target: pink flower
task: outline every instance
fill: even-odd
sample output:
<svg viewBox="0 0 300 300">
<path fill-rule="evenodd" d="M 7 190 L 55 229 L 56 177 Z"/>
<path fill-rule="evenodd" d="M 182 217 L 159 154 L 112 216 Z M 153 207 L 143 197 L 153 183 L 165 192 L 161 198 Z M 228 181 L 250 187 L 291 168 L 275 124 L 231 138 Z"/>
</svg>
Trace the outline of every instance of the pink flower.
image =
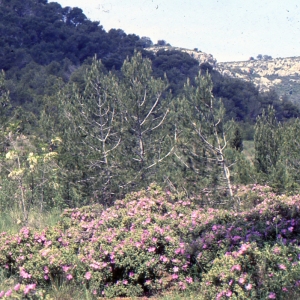
<svg viewBox="0 0 300 300">
<path fill-rule="evenodd" d="M 90 272 L 88 272 L 85 274 L 85 278 L 88 280 L 90 280 L 92 276 Z"/>
<path fill-rule="evenodd" d="M 135 274 L 131 271 L 130 273 L 129 271 L 129 277 L 133 277 L 134 275 Z"/>
<path fill-rule="evenodd" d="M 231 269 L 231 271 L 238 270 L 236 271 L 241 271 L 241 267 L 238 263 L 237 265 L 234 265 Z"/>
<path fill-rule="evenodd" d="M 175 254 L 180 254 L 182 249 L 180 248 L 179 248 L 175 250 Z"/>
<path fill-rule="evenodd" d="M 47 280 L 50 278 L 48 277 L 50 276 L 44 275 L 44 279 Z"/>
<path fill-rule="evenodd" d="M 170 260 L 165 256 L 160 256 L 160 260 L 164 262 L 168 262 Z"/>
<path fill-rule="evenodd" d="M 293 233 L 294 227 L 290 227 L 288 229 L 291 233 L 292 231 Z"/>
<path fill-rule="evenodd" d="M 278 265 L 279 269 L 284 270 L 286 270 L 287 269 L 285 265 L 284 264 L 280 264 Z"/>
<path fill-rule="evenodd" d="M 123 284 L 126 285 L 128 284 L 128 281 L 127 280 L 123 280 Z"/>
<path fill-rule="evenodd" d="M 25 271 L 23 267 L 20 267 L 20 276 L 24 278 L 25 279 L 30 279 L 31 277 L 31 275 Z"/>
<path fill-rule="evenodd" d="M 240 284 L 244 284 L 245 282 L 245 278 L 241 277 L 241 279 L 240 277 L 238 281 Z"/>
<path fill-rule="evenodd" d="M 95 269 L 100 269 L 100 266 L 98 262 L 97 262 L 90 264 L 90 268 L 91 267 Z"/>
<path fill-rule="evenodd" d="M 288 290 L 285 286 L 284 288 L 283 286 L 282 291 L 287 292 L 288 292 Z"/>
<path fill-rule="evenodd" d="M 72 267 L 68 266 L 64 265 L 63 267 L 62 265 L 62 269 L 64 272 L 68 272 L 68 270 Z"/>
<path fill-rule="evenodd" d="M 191 284 L 193 283 L 193 279 L 191 277 L 187 277 L 186 279 L 186 283 L 187 281 L 190 285 Z"/>
<path fill-rule="evenodd" d="M 73 276 L 70 274 L 69 273 L 66 277 L 69 281 L 73 279 Z"/>
<path fill-rule="evenodd" d="M 0 293 L 0 298 L 2 298 L 5 294 L 4 290 L 3 292 L 2 290 Z"/>
<path fill-rule="evenodd" d="M 174 273 L 176 273 L 180 270 L 179 269 L 176 265 L 173 269 Z"/>
<path fill-rule="evenodd" d="M 174 280 L 178 279 L 178 275 L 177 274 L 173 274 L 172 277 L 173 281 Z"/>
<path fill-rule="evenodd" d="M 50 251 L 50 249 L 46 249 L 42 251 L 41 254 L 43 257 L 47 256 L 47 255 Z"/>
<path fill-rule="evenodd" d="M 165 239 L 165 240 L 169 242 L 173 240 L 172 239 L 170 236 L 166 236 Z"/>
<path fill-rule="evenodd" d="M 12 293 L 12 291 L 10 288 L 5 294 L 6 297 L 10 297 Z"/>
<path fill-rule="evenodd" d="M 215 231 L 219 228 L 218 227 L 217 225 L 213 225 L 212 228 L 213 231 Z"/>
<path fill-rule="evenodd" d="M 30 291 L 35 289 L 36 288 L 36 284 L 31 284 L 27 285 L 24 289 L 24 293 L 25 295 L 29 293 Z"/>
<path fill-rule="evenodd" d="M 239 255 L 243 255 L 250 247 L 250 245 L 246 244 L 242 244 L 242 245 L 239 251 L 238 252 Z"/>
<path fill-rule="evenodd" d="M 231 297 L 232 295 L 232 291 L 230 290 L 229 289 L 226 293 L 227 298 L 228 297 Z"/>
<path fill-rule="evenodd" d="M 181 290 L 185 290 L 186 288 L 186 286 L 183 282 L 179 282 L 179 285 Z"/>
<path fill-rule="evenodd" d="M 15 291 L 19 291 L 21 286 L 21 284 L 19 283 L 15 285 L 14 289 Z"/>
<path fill-rule="evenodd" d="M 270 293 L 268 298 L 271 299 L 276 299 L 276 294 L 273 292 Z"/>
<path fill-rule="evenodd" d="M 223 295 L 227 292 L 223 291 L 219 293 L 218 293 L 216 297 L 216 300 L 218 300 L 222 299 Z"/>
<path fill-rule="evenodd" d="M 30 291 L 30 290 L 27 285 L 24 289 L 24 293 L 25 295 L 29 293 Z"/>
<path fill-rule="evenodd" d="M 246 290 L 251 290 L 252 288 L 252 284 L 248 284 L 245 286 Z"/>
<path fill-rule="evenodd" d="M 32 290 L 34 290 L 36 288 L 36 284 L 29 284 L 28 287 Z"/>
<path fill-rule="evenodd" d="M 182 268 L 185 272 L 187 270 L 188 266 L 187 264 L 186 264 L 182 266 Z"/>
<path fill-rule="evenodd" d="M 156 248 L 154 247 L 150 247 L 149 249 L 148 247 L 148 252 L 155 252 Z"/>
</svg>

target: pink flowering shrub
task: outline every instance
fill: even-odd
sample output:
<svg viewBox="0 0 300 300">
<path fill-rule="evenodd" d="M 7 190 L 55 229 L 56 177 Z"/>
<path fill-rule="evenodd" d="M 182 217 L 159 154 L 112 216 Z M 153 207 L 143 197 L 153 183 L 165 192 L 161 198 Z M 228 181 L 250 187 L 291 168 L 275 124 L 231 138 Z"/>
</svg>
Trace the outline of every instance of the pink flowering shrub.
<svg viewBox="0 0 300 300">
<path fill-rule="evenodd" d="M 270 195 L 272 195 L 272 188 L 268 186 L 264 185 L 254 184 L 250 184 L 252 185 L 243 185 L 233 186 L 234 194 L 239 203 L 239 209 L 242 210 L 248 210 L 253 208 L 264 201 Z"/>
<path fill-rule="evenodd" d="M 231 211 L 207 209 L 210 214 L 208 218 L 203 217 L 203 213 L 198 215 L 202 221 L 194 230 L 194 232 L 198 230 L 200 234 L 189 244 L 189 251 L 204 271 L 210 269 L 210 262 L 220 255 L 238 248 L 243 243 L 248 243 L 255 242 L 260 249 L 266 244 L 274 245 L 278 243 L 286 245 L 299 245 L 300 223 L 300 195 L 290 197 L 282 196 L 277 196 L 274 194 L 269 194 L 262 203 L 259 204 L 253 209 L 238 213 L 234 213 Z"/>
<path fill-rule="evenodd" d="M 247 299 L 259 299 L 283 293 L 291 293 L 292 288 L 296 292 L 300 281 L 298 270 L 300 207 L 300 196 L 291 197 L 277 196 L 269 192 L 264 194 L 265 199 L 251 209 L 237 213 L 233 211 L 198 207 L 188 199 L 180 198 L 153 185 L 146 190 L 129 194 L 122 200 L 116 201 L 113 207 L 106 209 L 99 205 L 65 210 L 58 225 L 38 232 L 25 227 L 17 235 L 0 234 L 0 266 L 10 275 L 17 277 L 20 285 L 15 287 L 8 287 L 4 293 L 32 295 L 52 284 L 62 283 L 72 285 L 82 286 L 96 296 L 109 297 L 149 295 L 168 290 L 184 290 L 201 286 L 209 299 L 240 297 Z"/>
<path fill-rule="evenodd" d="M 111 297 L 150 294 L 170 288 L 184 290 L 194 283 L 190 273 L 191 256 L 186 251 L 186 240 L 190 239 L 189 233 L 192 229 L 191 224 L 191 214 L 196 208 L 191 202 L 178 199 L 154 186 L 145 191 L 130 194 L 123 200 L 116 202 L 114 206 L 105 210 L 100 206 L 95 206 L 66 210 L 62 216 L 62 220 L 58 226 L 39 232 L 34 232 L 24 227 L 19 234 L 12 236 L 4 234 L 0 237 L 0 261 L 1 267 L 7 265 L 11 274 L 18 274 L 21 284 L 37 284 L 41 287 L 58 281 L 82 285 L 101 296 Z"/>
<path fill-rule="evenodd" d="M 280 245 L 272 247 L 267 245 L 262 249 L 258 248 L 256 244 L 242 244 L 238 251 L 229 252 L 219 258 L 215 259 L 210 270 L 204 275 L 201 285 L 201 289 L 204 299 L 226 299 L 230 298 L 237 299 L 288 299 L 289 296 L 299 295 L 300 278 L 299 247 L 291 245 L 289 246 Z"/>
</svg>

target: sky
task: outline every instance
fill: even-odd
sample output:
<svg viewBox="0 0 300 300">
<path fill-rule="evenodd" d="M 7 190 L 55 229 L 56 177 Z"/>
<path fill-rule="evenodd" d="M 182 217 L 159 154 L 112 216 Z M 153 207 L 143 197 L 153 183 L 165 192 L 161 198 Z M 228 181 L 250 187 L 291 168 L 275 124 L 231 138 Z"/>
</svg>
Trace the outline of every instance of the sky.
<svg viewBox="0 0 300 300">
<path fill-rule="evenodd" d="M 282 57 L 300 56 L 300 0 L 294 0 L 83 0 L 58 0 L 49 2 L 57 2 L 63 7 L 69 6 L 81 8 L 86 16 L 92 21 L 100 21 L 100 25 L 107 31 L 113 28 L 124 30 L 126 34 L 134 34 L 149 37 L 154 44 L 159 40 L 164 40 L 173 46 L 191 49 L 197 48 L 202 51 L 213 55 L 218 62 L 248 60 L 251 56 L 255 57 L 259 54 L 272 56 L 273 58 Z"/>
</svg>

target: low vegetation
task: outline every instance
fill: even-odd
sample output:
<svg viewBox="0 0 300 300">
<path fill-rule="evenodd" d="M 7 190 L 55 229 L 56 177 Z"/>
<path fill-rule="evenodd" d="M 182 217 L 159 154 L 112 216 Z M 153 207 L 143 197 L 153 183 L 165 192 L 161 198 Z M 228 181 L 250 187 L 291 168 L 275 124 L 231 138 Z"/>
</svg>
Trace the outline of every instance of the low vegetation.
<svg viewBox="0 0 300 300">
<path fill-rule="evenodd" d="M 122 200 L 118 200 L 112 207 L 105 209 L 100 205 L 65 210 L 56 225 L 41 229 L 22 227 L 17 234 L 2 232 L 0 243 L 0 263 L 2 270 L 2 290 L 0 295 L 15 298 L 24 296 L 29 298 L 44 299 L 51 289 L 66 293 L 74 285 L 89 297 L 128 297 L 155 296 L 168 292 L 183 292 L 191 295 L 196 292 L 201 299 L 286 299 L 286 297 L 299 297 L 300 275 L 300 253 L 299 244 L 300 200 L 299 196 L 276 196 L 268 187 L 256 185 L 241 187 L 239 196 L 242 206 L 247 208 L 239 212 L 223 209 L 201 208 L 190 200 L 162 189 L 153 184 L 146 190 L 129 194 Z"/>
</svg>

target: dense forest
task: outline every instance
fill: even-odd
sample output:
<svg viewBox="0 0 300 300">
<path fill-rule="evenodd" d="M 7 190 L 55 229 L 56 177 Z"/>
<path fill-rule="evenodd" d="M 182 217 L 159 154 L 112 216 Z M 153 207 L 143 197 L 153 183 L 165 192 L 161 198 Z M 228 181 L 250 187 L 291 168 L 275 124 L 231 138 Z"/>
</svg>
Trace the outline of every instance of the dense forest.
<svg viewBox="0 0 300 300">
<path fill-rule="evenodd" d="M 266 248 L 258 252 L 256 245 L 261 246 L 259 238 L 265 234 L 269 247 L 275 247 L 278 227 L 282 229 L 280 247 L 293 258 L 297 250 L 285 246 L 290 243 L 293 248 L 297 241 L 294 216 L 289 207 L 300 200 L 291 197 L 299 192 L 300 138 L 300 109 L 288 101 L 282 101 L 274 91 L 262 93 L 251 83 L 224 77 L 207 63 L 201 64 L 186 53 L 172 50 L 153 53 L 146 49 L 154 43 L 148 38 L 126 33 L 120 29 L 104 30 L 100 23 L 88 20 L 80 8 L 63 7 L 47 0 L 0 0 L 0 124 L 0 208 L 3 213 L 16 209 L 20 211 L 18 225 L 28 226 L 31 212 L 50 213 L 53 209 L 66 210 L 58 227 L 35 235 L 32 239 L 25 226 L 20 232 L 21 238 L 14 238 L 8 241 L 5 233 L 0 237 L 0 267 L 9 270 L 8 278 L 20 272 L 27 293 L 35 289 L 34 284 L 53 284 L 51 276 L 66 276 L 68 282 L 75 278 L 75 273 L 68 272 L 80 251 L 78 235 L 82 244 L 101 240 L 99 245 L 112 254 L 101 257 L 104 266 L 109 256 L 111 267 L 104 280 L 96 271 L 101 267 L 93 263 L 93 276 L 86 261 L 94 259 L 95 245 L 89 244 L 81 258 L 79 274 L 86 283 L 86 289 L 113 296 L 144 295 L 172 287 L 174 283 L 182 291 L 184 284 L 176 283 L 178 266 L 182 268 L 185 284 L 199 281 L 198 274 L 213 278 L 213 261 L 222 265 L 225 255 L 214 248 L 216 233 L 221 249 L 232 252 L 243 242 L 241 253 L 251 252 L 257 260 L 248 264 L 258 264 L 268 256 Z M 140 233 L 124 238 L 133 230 L 126 210 L 143 231 L 139 248 L 144 242 L 145 235 L 150 236 L 156 247 L 147 244 L 145 257 L 126 250 L 133 258 L 128 262 L 114 259 L 118 250 L 108 236 L 118 237 L 125 245 L 135 242 Z M 64 254 L 57 266 L 41 263 L 39 253 L 53 243 L 52 251 Z M 244 299 L 260 299 L 272 295 L 272 283 L 263 290 L 257 282 L 256 294 L 246 287 Z M 229 291 L 211 290 L 201 284 L 207 299 L 214 299 L 216 295 L 231 297 Z M 24 259 L 7 256 L 16 247 L 21 254 L 23 246 L 29 251 Z M 146 225 L 152 222 L 168 228 L 164 233 L 155 228 L 146 234 Z M 280 209 L 285 219 L 273 228 L 270 224 Z M 240 227 L 246 215 L 250 222 L 243 239 Z M 33 255 L 41 270 L 29 275 L 24 269 L 34 271 L 36 266 L 30 265 Z M 256 205 L 263 205 L 263 197 L 269 197 L 270 213 Z M 255 223 L 258 214 L 265 213 L 265 223 Z M 290 198 L 286 204 L 275 195 L 289 194 Z M 102 224 L 106 235 L 101 237 L 96 231 Z M 167 264 L 161 269 L 153 267 L 159 260 Z M 130 288 L 120 288 L 120 279 L 125 286 L 132 281 Z M 157 240 L 170 231 L 163 243 Z M 133 266 L 134 256 L 141 260 Z M 132 269 L 140 267 L 136 277 Z M 239 258 L 232 253 L 232 263 Z M 37 252 L 25 247 L 31 244 Z M 179 259 L 171 259 L 174 251 Z M 182 216 L 184 223 L 176 223 Z M 154 215 L 147 216 L 147 209 Z M 62 232 L 69 232 L 67 239 Z M 238 232 L 231 236 L 230 230 Z M 67 246 L 73 244 L 72 252 Z M 51 236 L 46 244 L 46 235 Z M 207 247 L 214 250 L 205 252 Z"/>
</svg>

